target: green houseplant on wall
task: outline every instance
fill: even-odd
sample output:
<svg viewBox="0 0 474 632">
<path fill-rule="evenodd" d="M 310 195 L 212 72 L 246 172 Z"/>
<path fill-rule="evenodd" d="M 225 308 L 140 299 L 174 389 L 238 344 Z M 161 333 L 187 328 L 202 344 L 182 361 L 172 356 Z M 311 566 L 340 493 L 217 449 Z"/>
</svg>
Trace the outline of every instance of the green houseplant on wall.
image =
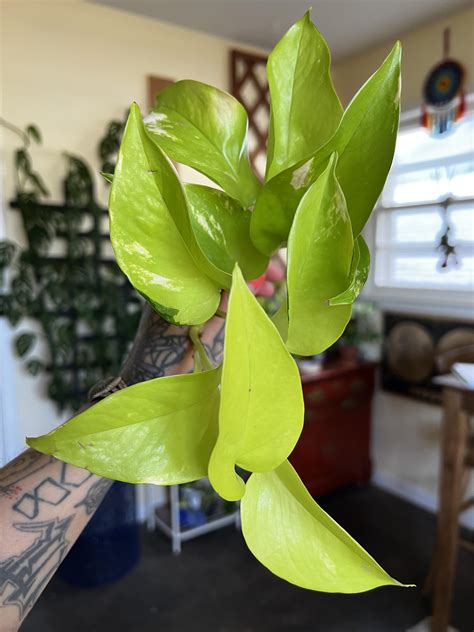
<svg viewBox="0 0 474 632">
<path fill-rule="evenodd" d="M 400 585 L 315 503 L 287 459 L 302 432 L 304 409 L 300 377 L 292 354 L 315 355 L 339 339 L 351 316 L 351 308 L 367 277 L 370 255 L 361 232 L 383 187 L 393 156 L 399 116 L 400 47 L 397 43 L 385 61 L 343 111 L 331 81 L 329 49 L 307 14 L 288 31 L 270 55 L 267 70 L 272 104 L 265 183 L 260 183 L 252 171 L 247 152 L 247 116 L 241 105 L 227 93 L 195 81 L 180 81 L 161 92 L 145 125 L 137 104 L 132 105 L 114 175 L 105 175 L 112 183 L 110 202 L 111 238 L 118 263 L 135 287 L 165 319 L 175 324 L 190 325 L 197 357 L 194 373 L 155 379 L 126 388 L 88 409 L 48 435 L 27 441 L 33 448 L 106 477 L 136 483 L 179 484 L 208 476 L 215 490 L 226 500 L 241 500 L 243 536 L 254 555 L 275 574 L 301 587 L 330 592 L 360 592 L 384 585 Z M 265 271 L 270 257 L 280 246 L 288 244 L 287 299 L 271 320 L 246 285 Z M 227 319 L 223 365 L 213 369 L 199 340 L 200 326 L 217 313 Z M 220 190 L 198 185 L 182 185 L 169 159 L 194 167 L 216 183 Z M 222 290 L 230 292 L 226 314 L 218 312 Z M 251 474 L 246 483 L 236 472 L 237 466 Z"/>
<path fill-rule="evenodd" d="M 14 349 L 31 375 L 44 374 L 48 397 L 55 402 L 60 410 L 77 410 L 83 405 L 89 390 L 94 384 L 119 370 L 139 322 L 141 301 L 116 264 L 104 251 L 102 221 L 107 212 L 96 200 L 94 182 L 90 167 L 78 156 L 65 154 L 66 173 L 61 183 L 64 196 L 60 203 L 50 202 L 48 190 L 40 174 L 34 170 L 30 146 L 41 141 L 39 129 L 32 124 L 22 130 L 0 118 L 0 124 L 14 132 L 24 141 L 14 154 L 16 182 L 15 197 L 10 206 L 20 215 L 25 238 L 23 247 L 10 241 L 0 241 L 0 318 L 5 317 L 13 327 L 21 326 L 14 338 Z M 102 168 L 112 173 L 125 122 L 112 120 L 98 146 Z M 42 341 L 46 357 L 36 357 L 37 339 Z M 37 325 L 31 328 L 31 320 Z"/>
</svg>

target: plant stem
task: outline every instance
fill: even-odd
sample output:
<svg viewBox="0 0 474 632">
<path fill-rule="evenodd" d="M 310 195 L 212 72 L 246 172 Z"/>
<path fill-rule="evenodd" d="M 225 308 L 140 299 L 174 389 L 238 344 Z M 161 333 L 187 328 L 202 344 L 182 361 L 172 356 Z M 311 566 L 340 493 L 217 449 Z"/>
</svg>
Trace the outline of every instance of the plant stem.
<svg viewBox="0 0 474 632">
<path fill-rule="evenodd" d="M 194 346 L 195 350 L 198 354 L 204 370 L 210 370 L 214 368 L 206 352 L 202 342 L 200 338 L 200 327 L 196 326 L 192 326 L 190 330 L 189 336 Z"/>
<path fill-rule="evenodd" d="M 0 117 L 0 126 L 10 130 L 21 138 L 26 148 L 30 146 L 30 140 L 28 136 L 22 129 L 15 125 L 11 123 L 2 117 Z"/>
</svg>

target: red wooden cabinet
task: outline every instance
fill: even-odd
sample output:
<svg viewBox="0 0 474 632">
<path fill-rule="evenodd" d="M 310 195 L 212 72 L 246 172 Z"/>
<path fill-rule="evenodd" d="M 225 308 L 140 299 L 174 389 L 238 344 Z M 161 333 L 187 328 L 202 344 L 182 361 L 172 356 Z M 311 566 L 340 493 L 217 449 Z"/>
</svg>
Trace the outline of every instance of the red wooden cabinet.
<svg viewBox="0 0 474 632">
<path fill-rule="evenodd" d="M 291 456 L 290 460 L 312 495 L 321 495 L 341 486 L 355 482 L 369 480 L 371 471 L 370 450 L 371 406 L 374 391 L 376 363 L 364 363 L 351 365 L 336 365 L 315 375 L 302 375 L 305 406 L 305 422 L 303 432 Z"/>
</svg>

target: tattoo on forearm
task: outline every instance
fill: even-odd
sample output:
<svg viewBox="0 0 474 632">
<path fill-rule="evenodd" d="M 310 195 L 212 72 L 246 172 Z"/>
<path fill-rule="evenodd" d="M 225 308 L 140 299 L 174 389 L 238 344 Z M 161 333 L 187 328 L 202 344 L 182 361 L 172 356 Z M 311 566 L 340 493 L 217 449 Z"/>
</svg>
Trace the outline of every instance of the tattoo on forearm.
<svg viewBox="0 0 474 632">
<path fill-rule="evenodd" d="M 65 556 L 73 540 L 68 534 L 71 523 L 80 516 L 83 522 L 88 520 L 100 504 L 113 481 L 106 479 L 98 479 L 90 472 L 35 452 L 29 451 L 16 459 L 1 476 L 3 496 L 12 502 L 4 501 L 12 516 L 22 517 L 20 522 L 11 521 L 7 528 L 11 530 L 12 542 L 17 542 L 13 532 L 17 532 L 18 541 L 14 546 L 15 555 L 6 547 L 0 562 L 0 608 L 13 605 L 18 607 L 20 622 L 29 611 Z"/>
<path fill-rule="evenodd" d="M 157 314 L 150 312 L 150 307 L 144 309 L 144 314 L 134 347 L 123 369 L 122 374 L 128 385 L 154 378 L 164 376 L 169 368 L 179 363 L 185 355 L 189 346 L 188 332 L 187 328 L 179 328 L 168 323 Z"/>
<path fill-rule="evenodd" d="M 0 495 L 4 495 L 10 497 L 9 491 L 11 487 L 15 486 L 26 478 L 39 471 L 47 467 L 53 460 L 53 456 L 46 456 L 34 451 L 28 451 L 16 458 L 6 472 L 0 475 Z"/>
<path fill-rule="evenodd" d="M 121 372 L 121 376 L 128 385 L 174 373 L 178 367 L 178 372 L 192 370 L 192 366 L 179 366 L 189 353 L 192 346 L 189 336 L 189 327 L 172 325 L 166 321 L 148 305 L 145 305 L 140 324 L 133 346 Z M 204 345 L 209 356 L 214 365 L 218 366 L 222 361 L 224 341 L 224 322 L 217 318 L 217 323 L 211 321 L 211 327 L 204 336 Z"/>
<path fill-rule="evenodd" d="M 17 555 L 13 555 L 0 563 L 0 606 L 14 605 L 18 606 L 21 620 L 33 605 L 46 584 L 47 584 L 66 554 L 69 544 L 65 534 L 74 516 L 70 516 L 61 520 L 57 518 L 46 522 L 17 523 L 13 525 L 16 530 L 27 533 L 38 534 L 30 546 Z"/>
<path fill-rule="evenodd" d="M 107 479 L 100 479 L 91 486 L 87 492 L 86 496 L 73 507 L 77 508 L 83 506 L 88 516 L 94 513 L 101 503 L 113 482 Z"/>
<path fill-rule="evenodd" d="M 0 486 L 0 496 L 11 500 L 16 498 L 20 495 L 22 491 L 22 486 L 14 484 L 10 484 L 7 486 Z"/>
<path fill-rule="evenodd" d="M 14 511 L 31 520 L 37 518 L 43 505 L 56 506 L 60 505 L 70 494 L 72 489 L 80 487 L 94 475 L 70 465 L 58 462 L 58 472 L 53 475 L 48 476 L 35 485 L 33 489 L 25 493 L 21 497 L 12 507 Z"/>
<path fill-rule="evenodd" d="M 71 493 L 49 476 L 36 486 L 31 493 L 29 492 L 23 495 L 12 507 L 13 510 L 21 514 L 28 519 L 35 519 L 38 515 L 40 511 L 40 505 L 43 503 L 54 506 L 58 506 Z"/>
<path fill-rule="evenodd" d="M 217 366 L 221 364 L 223 360 L 224 342 L 225 327 L 223 323 L 213 339 L 211 344 L 205 344 L 205 348 L 208 355 L 215 366 Z"/>
</svg>

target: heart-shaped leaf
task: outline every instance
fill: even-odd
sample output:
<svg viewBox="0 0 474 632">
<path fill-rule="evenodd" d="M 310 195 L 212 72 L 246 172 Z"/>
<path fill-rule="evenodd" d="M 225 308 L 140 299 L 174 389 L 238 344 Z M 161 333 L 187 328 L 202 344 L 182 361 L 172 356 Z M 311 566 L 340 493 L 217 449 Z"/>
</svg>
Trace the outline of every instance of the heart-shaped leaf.
<svg viewBox="0 0 474 632">
<path fill-rule="evenodd" d="M 384 585 L 404 586 L 389 576 L 371 556 L 313 500 L 290 463 L 286 461 L 272 472 L 253 474 L 247 483 L 245 495 L 241 503 L 242 530 L 247 545 L 256 558 L 274 574 L 295 585 L 312 590 L 335 593 L 355 593 L 367 591 Z"/>
<path fill-rule="evenodd" d="M 288 270 L 287 274 L 289 321 L 287 346 L 290 351 L 299 355 L 312 355 L 322 352 L 337 340 L 343 332 L 350 318 L 351 306 L 346 305 L 330 306 L 328 300 L 348 288 L 353 248 L 353 241 L 351 225 L 343 194 L 335 176 L 337 157 L 334 153 L 327 168 L 316 182 L 308 189 L 297 210 L 288 240 Z"/>
<path fill-rule="evenodd" d="M 367 280 L 370 268 L 370 252 L 366 243 L 362 236 L 361 235 L 355 240 L 350 275 L 350 283 L 346 290 L 334 297 L 330 299 L 329 303 L 331 306 L 352 304 L 356 300 L 363 288 Z"/>
<path fill-rule="evenodd" d="M 249 471 L 265 471 L 273 469 L 286 459 L 294 447 L 302 429 L 304 410 L 302 391 L 297 365 L 288 352 L 278 332 L 247 286 L 237 265 L 234 270 L 226 321 L 224 356 L 219 417 L 219 431 L 218 438 L 209 463 L 209 478 L 216 491 L 227 500 L 238 500 L 244 493 L 245 485 L 235 471 L 235 464 Z"/>
<path fill-rule="evenodd" d="M 326 42 L 310 19 L 310 10 L 302 18 L 295 23 L 277 44 L 268 58 L 267 71 L 271 101 L 272 114 L 270 123 L 266 179 L 270 179 L 280 172 L 301 160 L 310 156 L 332 136 L 338 126 L 343 111 L 332 82 L 330 74 L 330 53 Z"/>
<path fill-rule="evenodd" d="M 52 455 L 61 460 L 86 469 L 98 475 L 131 483 L 176 484 L 192 481 L 206 476 L 209 458 L 216 439 L 219 392 L 220 368 L 203 372 L 159 378 L 134 385 L 113 394 L 78 415 L 59 428 L 42 437 L 26 439 L 29 445 L 40 452 Z"/>
<path fill-rule="evenodd" d="M 15 349 L 19 357 L 23 357 L 32 349 L 37 337 L 34 333 L 30 332 L 26 332 L 21 334 L 15 338 Z"/>
<path fill-rule="evenodd" d="M 218 283 L 208 277 L 210 262 L 205 259 L 194 236 L 183 190 L 172 166 L 157 146 L 150 140 L 144 127 L 138 107 L 135 103 L 131 109 L 121 146 L 111 189 L 109 206 L 111 239 L 118 264 L 138 291 L 144 295 L 165 318 L 178 324 L 199 324 L 209 319 L 216 311 L 220 298 Z"/>
<path fill-rule="evenodd" d="M 219 185 L 232 197 L 240 201 L 246 209 L 254 204 L 259 187 L 259 183 L 250 166 L 247 145 L 247 115 L 242 105 L 233 97 L 227 93 L 200 82 L 185 79 L 171 85 L 157 95 L 155 106 L 147 119 L 147 128 L 155 141 L 173 160 L 192 167 L 204 174 Z"/>
<path fill-rule="evenodd" d="M 268 263 L 268 258 L 261 254 L 253 245 L 250 239 L 250 226 L 251 212 L 245 209 L 235 200 L 222 191 L 210 187 L 192 184 L 187 184 L 186 192 L 190 210 L 193 229 L 200 246 L 212 263 L 218 268 L 229 275 L 229 288 L 234 264 L 238 263 L 246 279 L 254 279 L 258 277 L 266 270 Z"/>
<path fill-rule="evenodd" d="M 251 219 L 251 236 L 256 247 L 269 256 L 280 246 L 286 243 L 296 209 L 306 191 L 317 179 L 326 167 L 330 155 L 336 151 L 339 155 L 337 176 L 344 193 L 352 225 L 354 237 L 358 236 L 366 222 L 383 188 L 393 157 L 399 118 L 400 98 L 400 44 L 397 43 L 382 65 L 355 96 L 348 107 L 334 136 L 310 158 L 302 161 L 280 173 L 266 183 L 261 190 Z"/>
</svg>

